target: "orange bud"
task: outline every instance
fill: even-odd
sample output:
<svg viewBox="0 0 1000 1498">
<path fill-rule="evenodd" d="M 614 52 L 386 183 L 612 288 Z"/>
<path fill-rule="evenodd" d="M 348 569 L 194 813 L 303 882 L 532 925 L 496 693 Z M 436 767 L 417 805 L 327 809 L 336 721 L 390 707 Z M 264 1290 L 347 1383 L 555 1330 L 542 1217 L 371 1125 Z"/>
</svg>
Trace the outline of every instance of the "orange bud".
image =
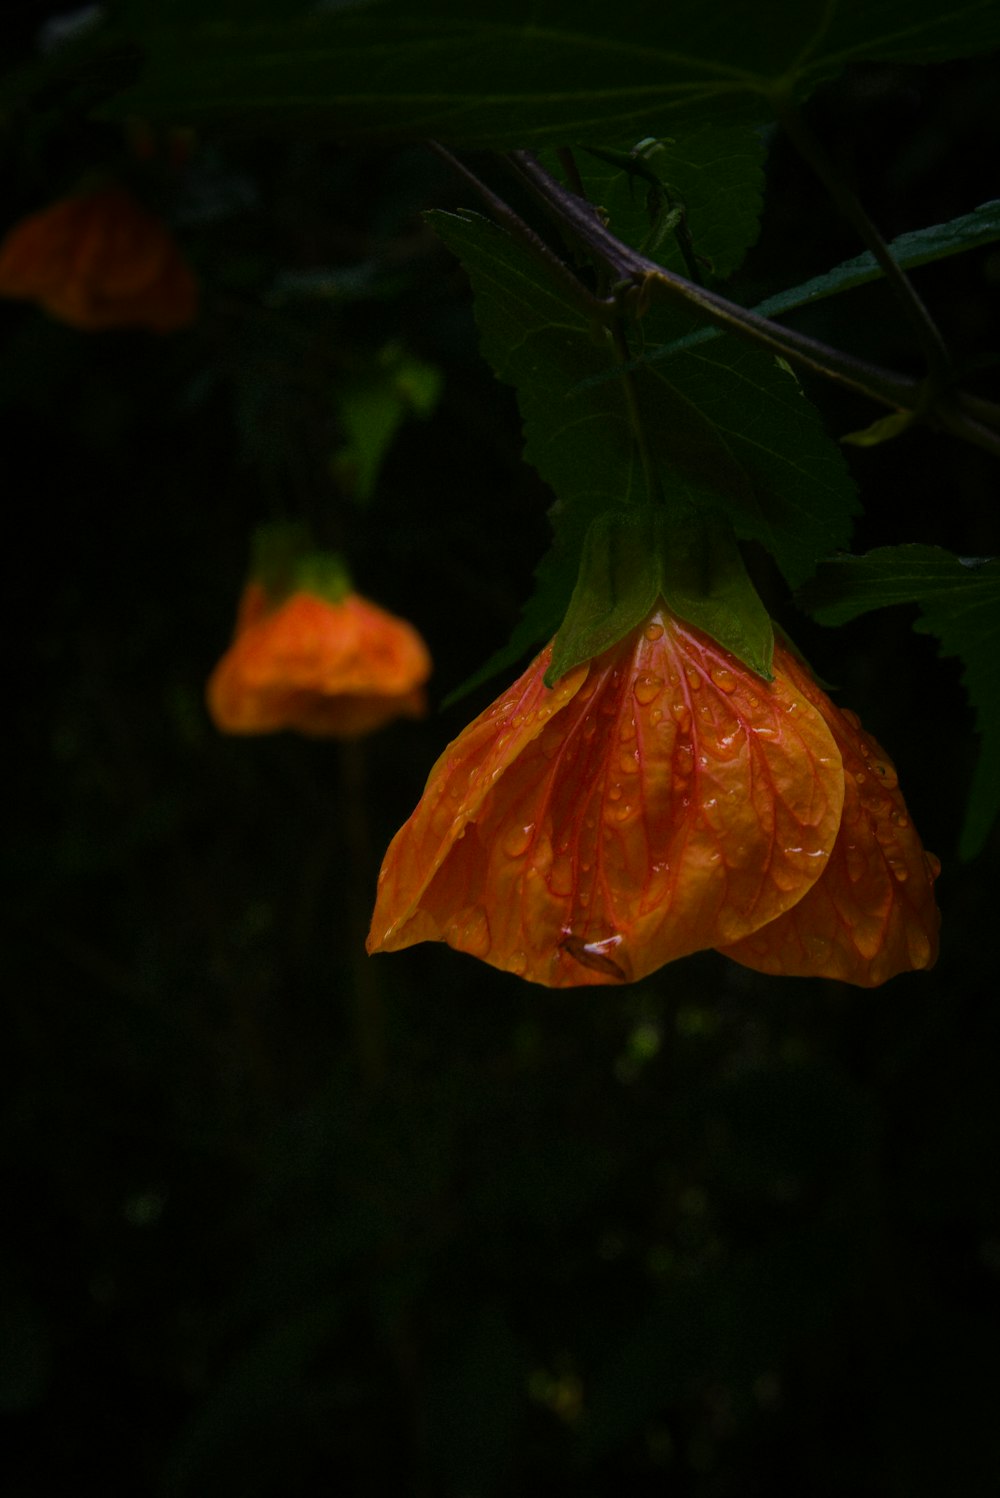
<svg viewBox="0 0 1000 1498">
<path fill-rule="evenodd" d="M 432 770 L 422 800 L 385 855 L 368 951 L 394 950 L 422 940 L 439 940 L 548 987 L 632 981 L 693 950 L 733 944 L 791 909 L 821 877 L 837 835 L 844 798 L 842 761 L 828 724 L 796 680 L 779 671 L 767 684 L 704 634 L 660 607 L 615 647 L 568 672 L 551 691 L 543 685 L 551 648 L 541 654 L 516 684 L 451 743 Z"/>
<path fill-rule="evenodd" d="M 112 186 L 66 198 L 16 224 L 0 245 L 0 296 L 36 301 L 54 317 L 79 329 L 96 330 L 114 327 L 142 327 L 160 332 L 171 331 L 193 323 L 197 312 L 198 288 L 193 274 L 165 225 L 121 188 Z"/>
<path fill-rule="evenodd" d="M 409 624 L 353 593 L 336 603 L 300 590 L 273 607 L 259 582 L 249 582 L 240 602 L 234 641 L 213 672 L 206 688 L 209 712 L 220 731 L 233 734 L 261 734 L 287 729 L 311 736 L 358 737 L 399 716 L 419 716 L 426 709 L 422 685 L 430 673 L 430 657 L 422 639 Z"/>
</svg>

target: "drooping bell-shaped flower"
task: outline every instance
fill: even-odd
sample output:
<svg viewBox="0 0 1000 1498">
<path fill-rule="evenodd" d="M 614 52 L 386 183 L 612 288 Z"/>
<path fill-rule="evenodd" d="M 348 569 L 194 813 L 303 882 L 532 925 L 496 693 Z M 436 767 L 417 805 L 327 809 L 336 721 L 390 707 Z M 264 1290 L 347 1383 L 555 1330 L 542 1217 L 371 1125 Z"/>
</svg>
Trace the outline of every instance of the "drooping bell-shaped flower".
<svg viewBox="0 0 1000 1498">
<path fill-rule="evenodd" d="M 110 185 L 68 196 L 18 222 L 0 244 L 0 296 L 37 302 L 53 317 L 78 329 L 143 328 L 158 332 L 174 331 L 193 323 L 198 309 L 198 288 L 195 277 L 166 225 L 120 186 Z"/>
<path fill-rule="evenodd" d="M 534 982 L 553 987 L 626 983 L 698 949 L 719 948 L 742 963 L 768 972 L 836 977 L 865 986 L 934 962 L 938 920 L 931 887 L 935 869 L 925 858 L 882 752 L 823 693 L 787 647 L 775 641 L 769 681 L 700 628 L 681 619 L 659 598 L 642 621 L 600 654 L 577 662 L 547 686 L 552 646 L 447 748 L 431 771 L 423 797 L 385 854 L 368 944 L 369 952 L 396 950 L 424 940 L 439 940 Z"/>
<path fill-rule="evenodd" d="M 369 732 L 400 716 L 420 716 L 426 708 L 423 685 L 432 668 L 426 645 L 412 626 L 355 593 L 341 559 L 305 549 L 277 569 L 262 562 L 258 545 L 258 568 L 244 587 L 233 642 L 212 673 L 205 691 L 210 715 L 222 733 L 261 734 L 287 729 L 309 736 L 352 738 Z M 274 549 L 273 534 L 265 533 L 263 550 Z"/>
</svg>

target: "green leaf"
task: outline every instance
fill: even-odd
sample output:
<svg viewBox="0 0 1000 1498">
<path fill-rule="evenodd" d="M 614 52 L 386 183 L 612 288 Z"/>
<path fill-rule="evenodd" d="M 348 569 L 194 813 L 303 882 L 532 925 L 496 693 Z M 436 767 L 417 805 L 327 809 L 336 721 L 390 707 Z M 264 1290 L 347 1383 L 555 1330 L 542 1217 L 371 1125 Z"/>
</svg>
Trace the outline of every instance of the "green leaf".
<svg viewBox="0 0 1000 1498">
<path fill-rule="evenodd" d="M 671 505 L 722 511 L 740 537 L 762 543 L 774 556 L 793 587 L 810 575 L 818 557 L 848 545 L 857 500 L 839 449 L 825 434 L 790 370 L 769 355 L 726 338 L 707 351 L 693 350 L 653 364 L 638 360 L 634 372 L 636 395 L 654 465 Z M 500 378 L 516 386 L 525 428 L 525 455 L 558 496 L 557 542 L 578 556 L 589 523 L 607 508 L 649 500 L 620 380 L 608 375 L 614 366 L 609 341 L 553 284 L 540 283 L 538 264 L 530 252 L 482 217 L 437 213 L 428 219 L 465 265 L 473 284 L 483 352 Z M 641 324 L 664 342 L 692 320 L 657 308 Z"/>
<path fill-rule="evenodd" d="M 1000 559 L 963 559 L 936 547 L 917 545 L 879 548 L 863 556 L 834 558 L 822 563 L 814 581 L 801 591 L 799 601 L 824 624 L 840 624 L 870 610 L 903 603 L 917 603 L 922 614 L 914 628 L 938 637 L 943 656 L 957 656 L 963 663 L 963 682 L 975 710 L 981 748 L 960 841 L 960 854 L 967 858 L 979 852 L 1000 809 Z"/>
<path fill-rule="evenodd" d="M 764 11 L 738 0 L 708 6 L 699 0 L 654 7 L 632 0 L 611 7 L 596 0 L 483 0 L 473 8 L 448 0 L 388 0 L 250 23 L 232 18 L 230 6 L 206 6 L 198 23 L 142 27 L 136 34 L 147 55 L 142 76 L 114 102 L 113 113 L 196 125 L 214 121 L 326 132 L 340 138 L 437 138 L 469 147 L 537 146 L 591 140 L 628 145 L 646 135 L 669 136 L 683 123 L 768 118 L 771 99 L 802 98 L 853 61 L 881 59 L 925 63 L 1000 46 L 1000 8 L 991 0 L 777 0 Z"/>
<path fill-rule="evenodd" d="M 898 264 L 906 271 L 1000 240 L 1000 200 L 991 200 L 949 222 L 902 234 L 890 243 L 889 248 Z M 771 296 L 751 309 L 760 316 L 771 318 L 837 294 L 881 279 L 884 273 L 870 252 L 866 252 L 805 283 Z M 649 358 L 666 357 L 678 349 L 695 347 L 725 336 L 720 329 L 708 325 L 670 345 L 649 354 Z"/>
<path fill-rule="evenodd" d="M 762 203 L 765 144 L 761 131 L 747 125 L 707 125 L 663 141 L 649 143 L 638 158 L 646 177 L 581 151 L 576 163 L 589 198 L 607 213 L 609 228 L 618 238 L 678 274 L 689 276 L 691 272 L 674 231 L 655 243 L 656 181 L 662 185 L 662 206 L 681 205 L 694 256 L 720 281 L 734 272 L 757 237 Z M 564 177 L 555 153 L 546 153 L 544 163 L 554 175 Z"/>
<path fill-rule="evenodd" d="M 643 409 L 667 489 L 684 491 L 695 504 L 709 496 L 713 506 L 726 515 L 740 539 L 757 541 L 770 552 L 792 588 L 799 585 L 813 572 L 818 558 L 849 544 L 853 517 L 861 508 L 839 446 L 824 432 L 818 413 L 804 395 L 792 370 L 783 361 L 726 335 L 709 349 L 689 348 L 641 364 L 635 374 Z M 657 308 L 643 320 L 642 329 L 654 343 L 671 341 L 671 333 L 695 326 L 691 316 Z"/>
</svg>

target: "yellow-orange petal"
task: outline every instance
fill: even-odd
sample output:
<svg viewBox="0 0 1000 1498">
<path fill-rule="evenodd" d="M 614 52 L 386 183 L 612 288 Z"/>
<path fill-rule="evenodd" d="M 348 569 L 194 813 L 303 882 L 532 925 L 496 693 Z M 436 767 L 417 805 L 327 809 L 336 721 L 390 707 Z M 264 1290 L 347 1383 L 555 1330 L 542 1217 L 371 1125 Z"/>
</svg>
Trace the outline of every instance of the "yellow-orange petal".
<svg viewBox="0 0 1000 1498">
<path fill-rule="evenodd" d="M 422 685 L 431 671 L 427 647 L 411 625 L 354 594 L 335 604 L 308 593 L 297 593 L 269 612 L 263 588 L 251 581 L 241 599 L 235 639 L 211 675 L 206 692 L 210 714 L 221 732 L 255 734 L 290 729 L 312 736 L 357 737 L 399 716 L 417 716 L 426 708 Z"/>
<path fill-rule="evenodd" d="M 422 940 L 439 940 L 552 988 L 634 980 L 689 952 L 738 940 L 791 907 L 819 877 L 835 839 L 844 798 L 840 755 L 820 712 L 784 677 L 765 684 L 703 634 L 661 608 L 618 646 L 567 674 L 549 693 L 542 682 L 551 651 L 544 651 L 514 686 L 455 740 L 432 769 L 423 798 L 385 854 L 368 951 L 396 950 Z"/>
<path fill-rule="evenodd" d="M 913 827 L 892 764 L 875 740 L 863 732 L 855 716 L 836 707 L 785 647 L 778 646 L 783 670 L 816 706 L 828 724 L 842 756 L 845 778 L 845 800 L 840 831 L 824 875 L 791 910 L 735 945 L 721 948 L 728 957 L 762 972 L 788 976 L 825 976 L 869 988 L 903 972 L 928 968 L 937 960 L 939 916 L 932 888 L 940 865 L 925 852 Z"/>
</svg>

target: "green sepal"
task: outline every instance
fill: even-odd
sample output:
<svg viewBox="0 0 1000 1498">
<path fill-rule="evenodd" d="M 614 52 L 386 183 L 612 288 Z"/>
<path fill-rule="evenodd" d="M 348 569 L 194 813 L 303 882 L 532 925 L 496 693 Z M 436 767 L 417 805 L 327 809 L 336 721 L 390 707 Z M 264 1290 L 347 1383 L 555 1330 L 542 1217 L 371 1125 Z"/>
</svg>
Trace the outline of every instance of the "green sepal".
<svg viewBox="0 0 1000 1498">
<path fill-rule="evenodd" d="M 669 530 L 669 543 L 664 554 L 663 597 L 675 614 L 703 631 L 763 679 L 771 681 L 774 643 L 773 624 L 747 573 L 730 522 L 719 514 L 707 513 L 674 523 Z"/>
<path fill-rule="evenodd" d="M 590 524 L 584 541 L 577 581 L 565 618 L 555 638 L 545 685 L 551 686 L 574 667 L 610 649 L 646 619 L 661 598 L 682 620 L 699 628 L 758 675 L 770 681 L 773 652 L 773 626 L 747 574 L 730 525 L 723 517 L 707 514 L 678 517 L 661 508 L 633 506 L 605 511 Z"/>
<path fill-rule="evenodd" d="M 276 522 L 257 528 L 252 543 L 251 578 L 263 588 L 272 607 L 277 607 L 295 593 L 307 593 L 333 604 L 341 603 L 354 587 L 345 560 L 337 553 L 321 551 L 315 547 L 307 527 L 299 522 Z"/>
</svg>

